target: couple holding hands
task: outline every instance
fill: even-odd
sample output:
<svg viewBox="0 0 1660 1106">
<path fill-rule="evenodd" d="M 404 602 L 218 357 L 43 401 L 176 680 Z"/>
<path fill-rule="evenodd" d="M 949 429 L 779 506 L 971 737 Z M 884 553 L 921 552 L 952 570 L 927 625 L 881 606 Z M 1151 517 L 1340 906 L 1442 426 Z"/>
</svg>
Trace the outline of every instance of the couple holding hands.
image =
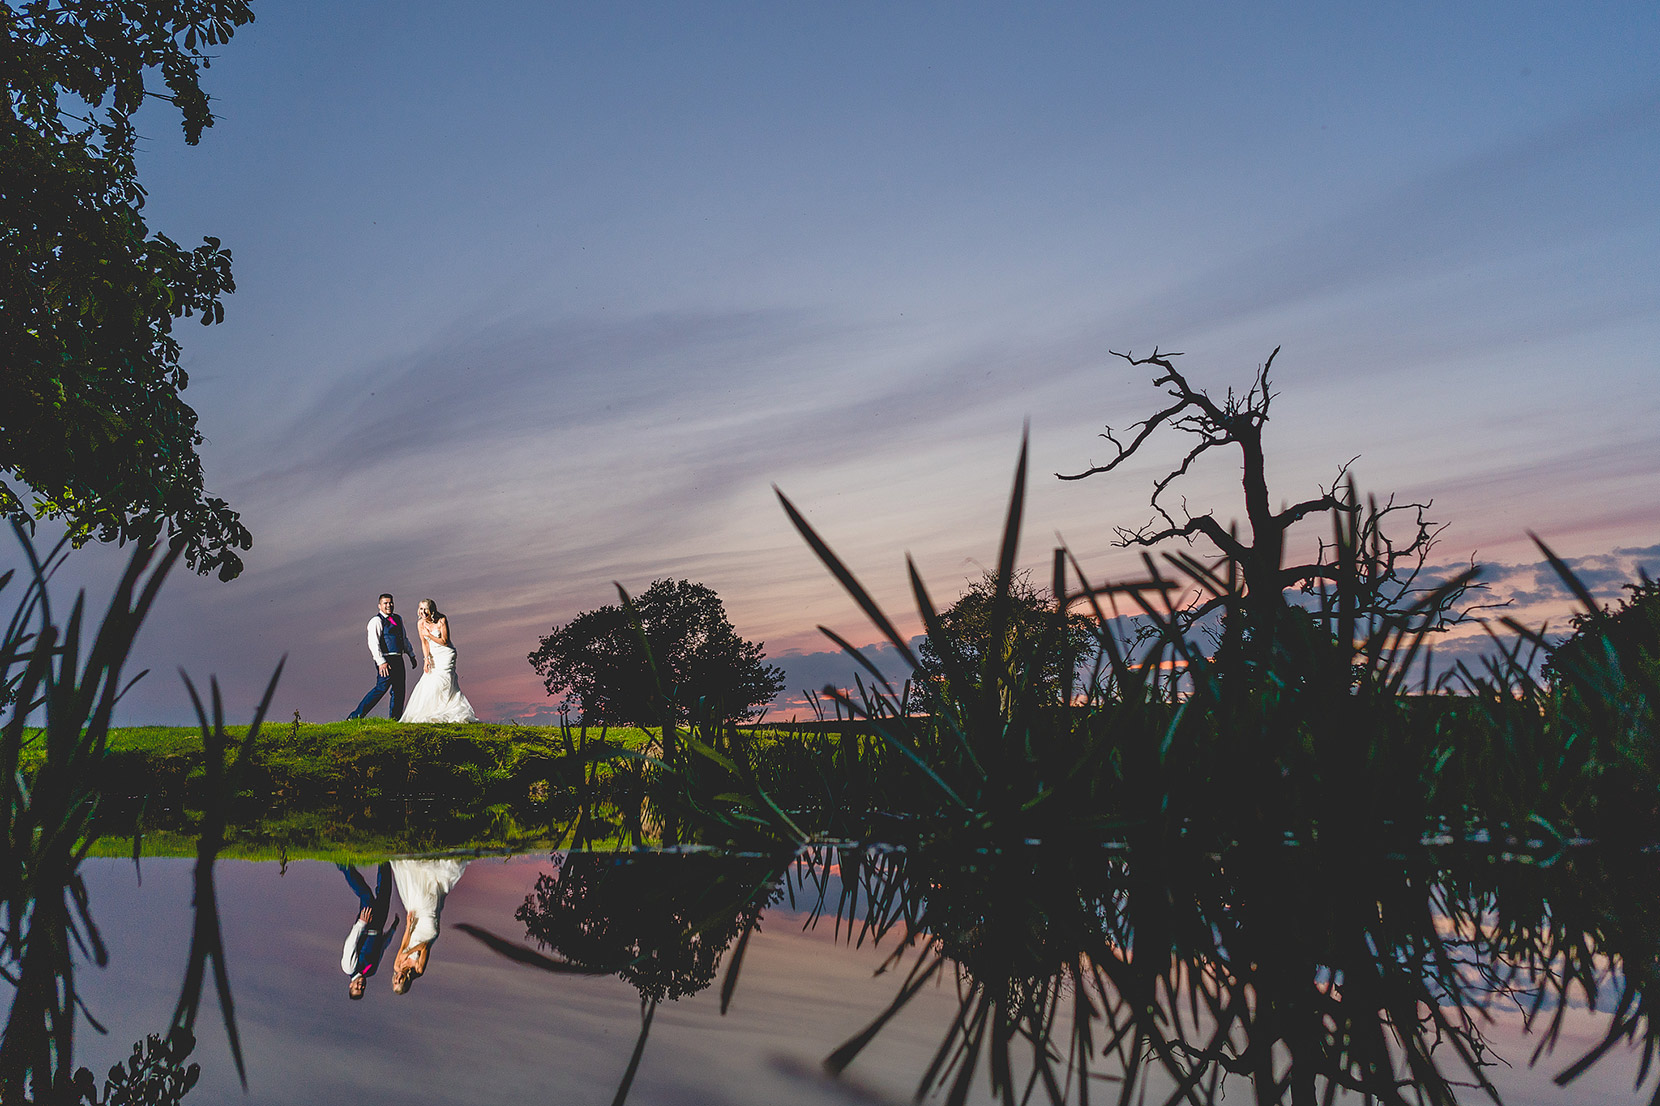
<svg viewBox="0 0 1660 1106">
<path fill-rule="evenodd" d="M 367 623 L 367 644 L 378 671 L 378 681 L 347 718 L 363 718 L 390 690 L 390 717 L 401 722 L 463 723 L 479 721 L 466 697 L 459 690 L 456 674 L 456 652 L 451 639 L 448 621 L 430 598 L 419 601 L 417 627 L 424 658 L 424 671 L 405 707 L 404 701 L 405 677 L 401 662 L 407 654 L 411 668 L 415 666 L 415 653 L 400 618 L 395 613 L 394 597 L 387 592 L 379 596 L 379 613 Z"/>
</svg>

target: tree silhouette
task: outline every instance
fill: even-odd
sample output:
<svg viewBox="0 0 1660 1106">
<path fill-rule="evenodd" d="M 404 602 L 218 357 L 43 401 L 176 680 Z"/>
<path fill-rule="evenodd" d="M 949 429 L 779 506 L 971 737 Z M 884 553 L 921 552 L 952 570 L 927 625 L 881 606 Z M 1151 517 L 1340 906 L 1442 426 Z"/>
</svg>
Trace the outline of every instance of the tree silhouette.
<svg viewBox="0 0 1660 1106">
<path fill-rule="evenodd" d="M 985 653 L 1001 644 L 1001 653 L 1018 658 L 1017 665 L 1029 683 L 1056 691 L 1064 685 L 1069 671 L 1087 654 L 1094 636 L 1090 621 L 1080 615 L 1058 616 L 1053 598 L 1031 584 L 1028 573 L 1020 572 L 1011 579 L 1001 625 L 1004 641 L 993 642 L 997 585 L 996 574 L 988 572 L 973 582 L 940 616 L 941 635 L 928 634 L 918 649 L 918 677 L 938 683 L 947 680 L 950 670 L 977 675 L 984 671 Z M 953 655 L 949 662 L 942 652 L 949 649 Z"/>
<path fill-rule="evenodd" d="M 1611 667 L 1618 667 L 1632 674 L 1642 665 L 1660 664 L 1660 582 L 1643 576 L 1639 582 L 1622 585 L 1629 595 L 1621 600 L 1616 608 L 1591 609 L 1574 615 L 1571 621 L 1575 633 L 1554 648 L 1545 667 L 1547 674 L 1560 682 L 1585 683 L 1594 681 Z"/>
<path fill-rule="evenodd" d="M 1349 471 L 1353 459 L 1340 465 L 1332 484 L 1313 497 L 1274 510 L 1267 480 L 1263 436 L 1273 395 L 1269 377 L 1277 346 L 1241 396 L 1231 388 L 1220 401 L 1194 386 L 1174 366 L 1175 354 L 1142 356 L 1113 353 L 1135 367 L 1154 365 L 1160 372 L 1153 382 L 1175 401 L 1134 426 L 1126 443 L 1108 426 L 1102 435 L 1116 451 L 1108 461 L 1071 474 L 1056 474 L 1061 480 L 1077 480 L 1119 468 L 1163 426 L 1195 439 L 1179 463 L 1155 482 L 1150 501 L 1156 516 L 1139 529 L 1117 528 L 1119 546 L 1151 547 L 1173 539 L 1205 538 L 1220 554 L 1221 568 L 1207 567 L 1188 557 L 1182 561 L 1195 577 L 1221 584 L 1237 575 L 1238 586 L 1212 586 L 1210 595 L 1181 613 L 1186 626 L 1220 609 L 1229 628 L 1269 649 L 1293 612 L 1301 623 L 1310 615 L 1333 631 L 1340 612 L 1332 605 L 1309 612 L 1286 602 L 1289 588 L 1311 593 L 1327 585 L 1340 589 L 1345 597 L 1342 618 L 1389 622 L 1408 634 L 1445 628 L 1464 619 L 1476 608 L 1461 606 L 1469 591 L 1482 588 L 1471 570 L 1445 583 L 1423 579 L 1425 564 L 1445 526 L 1428 520 L 1431 502 L 1357 501 Z M 1166 503 L 1166 493 L 1209 452 L 1237 449 L 1246 517 L 1245 535 L 1210 511 L 1195 516 L 1182 501 L 1179 520 Z M 1287 564 L 1288 534 L 1295 525 L 1310 519 L 1323 520 L 1332 539 L 1320 536 L 1310 559 Z M 1391 534 L 1397 518 L 1405 524 L 1404 539 Z"/>
<path fill-rule="evenodd" d="M 717 594 L 705 585 L 661 579 L 624 606 L 608 605 L 581 614 L 543 638 L 527 659 L 541 677 L 550 695 L 571 695 L 576 699 L 585 722 L 659 724 L 667 708 L 681 718 L 696 710 L 711 721 L 724 722 L 756 718 L 784 686 L 783 669 L 764 665 L 762 645 L 738 637 Z"/>
<path fill-rule="evenodd" d="M 173 326 L 183 316 L 211 323 L 223 320 L 222 297 L 234 291 L 229 252 L 212 236 L 192 250 L 148 229 L 142 215 L 145 191 L 138 178 L 132 115 L 147 99 L 166 99 L 181 112 L 186 143 L 194 145 L 213 120 L 198 77 L 210 60 L 204 49 L 222 44 L 253 17 L 246 0 L 168 0 L 148 5 L 112 5 L 101 0 L 37 0 L 0 5 L 6 37 L 6 96 L 0 120 L 0 395 L 0 468 L 27 487 L 0 482 L 0 514 L 19 521 L 62 518 L 75 542 L 155 539 L 164 530 L 184 536 L 186 563 L 227 580 L 239 574 L 251 537 L 227 503 L 204 492 L 196 414 L 180 397 L 187 383 Z M 166 92 L 153 88 L 158 69 Z"/>
</svg>

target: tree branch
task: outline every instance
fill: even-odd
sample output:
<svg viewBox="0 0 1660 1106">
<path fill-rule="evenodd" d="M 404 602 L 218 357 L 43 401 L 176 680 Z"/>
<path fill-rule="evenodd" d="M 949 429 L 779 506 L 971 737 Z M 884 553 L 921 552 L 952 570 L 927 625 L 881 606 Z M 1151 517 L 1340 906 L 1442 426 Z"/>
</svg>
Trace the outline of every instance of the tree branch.
<svg viewBox="0 0 1660 1106">
<path fill-rule="evenodd" d="M 1163 530 L 1152 532 L 1145 527 L 1138 531 L 1130 531 L 1124 528 L 1117 528 L 1118 539 L 1116 543 L 1121 547 L 1128 547 L 1132 545 L 1151 546 L 1172 538 L 1181 538 L 1189 541 L 1196 535 L 1201 535 L 1212 541 L 1227 556 L 1237 558 L 1245 552 L 1245 547 L 1233 533 L 1223 528 L 1213 515 L 1208 514 L 1200 516 L 1190 516 L 1185 524 L 1178 525 L 1172 522 L 1171 526 Z"/>
</svg>

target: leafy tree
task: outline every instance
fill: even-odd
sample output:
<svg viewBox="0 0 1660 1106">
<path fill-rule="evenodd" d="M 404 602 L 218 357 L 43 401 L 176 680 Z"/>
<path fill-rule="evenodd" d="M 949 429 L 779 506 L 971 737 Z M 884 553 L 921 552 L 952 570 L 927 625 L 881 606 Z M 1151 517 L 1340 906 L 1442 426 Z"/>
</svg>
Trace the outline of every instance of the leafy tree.
<svg viewBox="0 0 1660 1106">
<path fill-rule="evenodd" d="M 1003 617 L 1004 654 L 1012 656 L 1030 684 L 1054 691 L 1062 687 L 1067 668 L 1088 657 L 1095 634 L 1088 618 L 1073 614 L 1062 621 L 1050 596 L 1034 587 L 1024 571 L 1011 577 L 1007 611 Z M 972 678 L 984 672 L 985 653 L 993 644 L 997 576 L 988 571 L 938 617 L 943 634 L 929 634 L 918 649 L 918 676 L 942 684 L 953 667 Z"/>
<path fill-rule="evenodd" d="M 1558 681 L 1585 683 L 1601 677 L 1611 668 L 1617 668 L 1629 675 L 1638 671 L 1641 665 L 1660 663 L 1660 581 L 1649 579 L 1645 574 L 1638 583 L 1628 583 L 1622 586 L 1630 594 L 1614 608 L 1589 609 L 1573 616 L 1574 634 L 1554 647 L 1545 666 L 1547 675 Z"/>
<path fill-rule="evenodd" d="M 0 4 L 7 92 L 0 120 L 0 396 L 0 469 L 24 486 L 0 482 L 0 514 L 22 521 L 62 518 L 76 543 L 154 538 L 165 528 L 184 537 L 187 564 L 229 580 L 240 572 L 251 537 L 227 503 L 204 492 L 196 414 L 179 396 L 187 384 L 173 327 L 179 317 L 198 317 L 204 325 L 223 320 L 221 297 L 234 291 L 229 254 L 214 237 L 192 250 L 148 229 L 142 215 L 146 191 L 138 180 L 132 115 L 148 98 L 167 100 L 181 112 L 185 141 L 193 146 L 213 120 L 198 75 L 211 62 L 204 49 L 222 44 L 253 18 L 247 0 L 161 0 L 152 4 L 103 0 L 31 0 Z"/>
<path fill-rule="evenodd" d="M 762 645 L 738 638 L 716 593 L 705 585 L 660 579 L 624 606 L 608 605 L 581 614 L 540 641 L 539 648 L 527 657 L 551 695 L 573 695 L 586 721 L 651 725 L 662 721 L 662 703 L 656 691 L 659 685 L 682 715 L 701 702 L 707 717 L 722 722 L 757 718 L 785 684 L 783 669 L 763 664 Z M 649 661 L 641 642 L 641 630 L 650 651 Z"/>
</svg>

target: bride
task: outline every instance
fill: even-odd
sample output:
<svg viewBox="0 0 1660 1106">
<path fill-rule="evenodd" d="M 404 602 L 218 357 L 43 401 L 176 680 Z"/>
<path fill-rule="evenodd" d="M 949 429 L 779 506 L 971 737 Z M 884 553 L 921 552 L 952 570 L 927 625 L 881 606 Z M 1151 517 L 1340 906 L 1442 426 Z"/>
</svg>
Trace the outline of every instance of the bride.
<svg viewBox="0 0 1660 1106">
<path fill-rule="evenodd" d="M 447 619 L 436 607 L 434 600 L 421 599 L 418 608 L 417 626 L 425 660 L 423 674 L 413 690 L 400 721 L 408 723 L 455 723 L 479 721 L 468 700 L 459 690 L 456 675 L 456 651 L 451 642 Z"/>
<path fill-rule="evenodd" d="M 431 947 L 439 933 L 441 915 L 447 896 L 459 880 L 469 861 L 454 858 L 398 859 L 390 862 L 394 880 L 407 917 L 403 942 L 393 962 L 393 991 L 400 995 L 407 992 L 415 979 L 423 975 L 428 965 Z"/>
</svg>

